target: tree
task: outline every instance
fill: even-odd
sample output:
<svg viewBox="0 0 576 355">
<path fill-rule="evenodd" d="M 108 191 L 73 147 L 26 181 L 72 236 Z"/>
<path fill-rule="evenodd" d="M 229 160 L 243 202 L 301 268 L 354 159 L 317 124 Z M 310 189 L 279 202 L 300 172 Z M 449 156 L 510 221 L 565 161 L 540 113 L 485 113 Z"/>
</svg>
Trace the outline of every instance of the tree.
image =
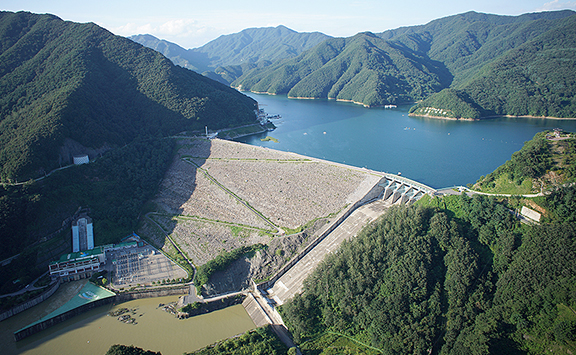
<svg viewBox="0 0 576 355">
<path fill-rule="evenodd" d="M 112 345 L 106 353 L 106 355 L 161 355 L 161 353 L 143 349 L 132 345 L 129 346 L 117 344 L 116 345 Z"/>
</svg>

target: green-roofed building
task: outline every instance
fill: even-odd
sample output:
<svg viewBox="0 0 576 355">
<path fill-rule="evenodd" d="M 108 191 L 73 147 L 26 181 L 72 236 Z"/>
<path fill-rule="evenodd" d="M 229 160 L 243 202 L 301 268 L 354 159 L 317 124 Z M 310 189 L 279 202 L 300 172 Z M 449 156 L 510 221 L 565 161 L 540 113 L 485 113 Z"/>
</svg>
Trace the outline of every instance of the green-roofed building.
<svg viewBox="0 0 576 355">
<path fill-rule="evenodd" d="M 102 270 L 106 260 L 106 256 L 104 247 L 97 247 L 91 250 L 81 251 L 62 255 L 60 259 L 49 264 L 49 269 L 51 277 L 59 277 L 61 282 L 65 282 L 74 280 L 78 280 L 91 277 L 93 273 L 97 272 Z"/>
<path fill-rule="evenodd" d="M 14 333 L 15 340 L 18 341 L 37 332 L 69 319 L 75 315 L 95 307 L 112 302 L 113 298 L 116 294 L 106 289 L 92 284 L 89 281 L 73 298 L 56 310 L 49 314 L 19 330 Z"/>
<path fill-rule="evenodd" d="M 96 272 L 102 271 L 106 262 L 106 252 L 138 247 L 139 243 L 135 241 L 128 241 L 117 244 L 109 244 L 96 247 L 90 250 L 80 251 L 62 255 L 59 260 L 49 263 L 49 269 L 51 277 L 59 277 L 61 282 L 64 282 L 89 278 Z"/>
</svg>

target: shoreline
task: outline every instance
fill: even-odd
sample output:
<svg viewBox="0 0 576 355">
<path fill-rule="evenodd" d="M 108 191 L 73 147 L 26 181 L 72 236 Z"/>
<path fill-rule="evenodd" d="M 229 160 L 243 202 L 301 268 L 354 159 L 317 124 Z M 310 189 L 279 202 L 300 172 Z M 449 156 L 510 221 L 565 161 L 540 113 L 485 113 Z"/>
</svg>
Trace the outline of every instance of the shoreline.
<svg viewBox="0 0 576 355">
<path fill-rule="evenodd" d="M 510 115 L 496 115 L 492 116 L 487 116 L 482 118 L 498 118 L 502 117 L 513 118 L 530 118 L 541 119 L 562 120 L 576 120 L 576 117 L 566 118 L 557 117 L 549 116 L 542 116 L 522 115 L 518 116 Z"/>
<path fill-rule="evenodd" d="M 430 115 L 426 115 L 410 113 L 409 112 L 408 116 L 413 117 L 420 117 L 438 119 L 454 121 L 480 121 L 481 119 L 482 118 L 477 119 L 471 118 L 457 118 L 438 116 Z"/>
<path fill-rule="evenodd" d="M 408 116 L 413 117 L 421 117 L 439 119 L 455 121 L 478 121 L 486 119 L 503 118 L 503 117 L 510 118 L 527 118 L 540 119 L 561 120 L 576 120 L 576 118 L 566 118 L 547 116 L 542 116 L 522 115 L 518 116 L 510 115 L 501 115 L 483 116 L 479 118 L 455 118 L 438 116 L 409 113 Z"/>
<path fill-rule="evenodd" d="M 366 108 L 383 108 L 388 105 L 368 105 L 361 102 L 356 101 L 347 99 L 341 99 L 330 97 L 325 98 L 321 97 L 309 97 L 293 96 L 289 96 L 287 93 L 286 96 L 288 99 L 307 100 L 320 100 L 324 99 L 329 100 L 340 102 L 345 102 L 360 105 Z M 263 94 L 275 96 L 278 95 L 284 95 L 280 94 L 265 92 L 261 92 L 249 90 L 243 90 L 238 87 L 233 87 L 241 92 L 249 92 L 255 94 Z M 395 104 L 388 104 L 391 105 L 403 105 L 407 103 L 397 103 Z"/>
<path fill-rule="evenodd" d="M 522 115 L 501 115 L 483 116 L 479 118 L 456 118 L 428 115 L 409 113 L 408 116 L 415 117 L 423 117 L 459 121 L 479 121 L 484 119 L 499 118 L 503 117 L 512 118 L 532 118 L 539 119 L 562 120 L 576 120 L 576 117 L 564 117 L 544 116 Z M 334 100 L 338 102 L 346 102 L 361 105 L 366 108 L 375 108 L 384 107 L 387 105 L 369 105 L 359 102 L 353 100 L 332 98 L 332 97 L 323 98 L 317 97 L 311 97 L 289 96 L 286 94 L 287 99 L 312 100 L 317 100 L 321 99 Z M 248 92 L 256 94 L 263 94 L 276 96 L 276 93 L 262 92 L 247 90 L 243 90 L 239 87 L 235 87 L 238 91 Z M 408 103 L 399 103 L 393 105 L 403 105 Z"/>
</svg>

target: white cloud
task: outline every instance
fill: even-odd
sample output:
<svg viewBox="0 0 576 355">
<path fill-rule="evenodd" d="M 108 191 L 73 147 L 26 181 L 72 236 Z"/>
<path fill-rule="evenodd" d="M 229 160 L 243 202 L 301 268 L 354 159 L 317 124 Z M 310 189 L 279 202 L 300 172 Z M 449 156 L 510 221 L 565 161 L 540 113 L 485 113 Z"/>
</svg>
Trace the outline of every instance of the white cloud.
<svg viewBox="0 0 576 355">
<path fill-rule="evenodd" d="M 188 19 L 177 19 L 166 22 L 162 24 L 158 27 L 158 32 L 162 34 L 174 36 L 180 36 L 184 35 L 185 36 L 189 34 L 197 31 L 198 27 L 197 21 Z"/>
<path fill-rule="evenodd" d="M 541 7 L 536 10 L 539 11 L 551 11 L 565 9 L 569 9 L 576 10 L 576 1 L 561 2 L 558 0 L 553 0 L 553 1 L 546 3 Z"/>
<path fill-rule="evenodd" d="M 198 47 L 217 37 L 223 31 L 212 27 L 200 24 L 198 21 L 190 19 L 176 19 L 163 22 L 138 24 L 133 22 L 120 26 L 108 28 L 115 34 L 123 36 L 129 36 L 139 34 L 150 34 L 158 38 L 167 40 L 175 43 L 185 48 L 191 48 Z"/>
<path fill-rule="evenodd" d="M 134 23 L 126 23 L 128 24 L 119 27 L 109 28 L 109 30 L 118 35 L 124 36 L 128 36 L 136 34 L 145 34 L 150 33 L 154 31 L 154 26 L 151 24 L 147 24 L 141 25 Z"/>
</svg>

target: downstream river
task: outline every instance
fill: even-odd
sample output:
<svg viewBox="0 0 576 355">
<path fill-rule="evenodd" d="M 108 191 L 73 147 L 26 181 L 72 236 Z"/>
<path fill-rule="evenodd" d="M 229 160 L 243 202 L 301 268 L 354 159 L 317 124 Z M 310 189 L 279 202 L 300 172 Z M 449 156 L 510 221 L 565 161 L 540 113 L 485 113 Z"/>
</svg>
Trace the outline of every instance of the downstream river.
<svg viewBox="0 0 576 355">
<path fill-rule="evenodd" d="M 239 138 L 241 142 L 314 157 L 388 173 L 397 173 L 435 188 L 463 185 L 477 181 L 481 176 L 490 173 L 507 160 L 538 132 L 558 127 L 576 133 L 576 120 L 551 120 L 527 118 L 498 118 L 472 122 L 444 120 L 408 116 L 409 106 L 400 106 L 394 109 L 374 108 L 368 109 L 356 104 L 323 100 L 303 100 L 289 99 L 285 96 L 273 96 L 248 93 L 250 97 L 256 99 L 267 113 L 281 115 L 281 119 L 271 121 L 278 127 L 274 131 L 258 135 Z M 277 139 L 278 143 L 260 140 L 268 135 Z"/>
<path fill-rule="evenodd" d="M 12 333 L 52 311 L 76 294 L 86 280 L 63 284 L 55 294 L 46 301 L 26 311 L 0 323 L 0 343 L 2 347 L 1 354 L 9 354 L 44 355 L 48 354 L 69 355 L 83 354 L 90 355 L 103 355 L 114 344 L 134 345 L 148 350 L 159 351 L 164 355 L 180 355 L 185 352 L 190 352 L 206 346 L 219 340 L 243 333 L 256 327 L 241 304 L 221 310 L 183 320 L 179 320 L 174 316 L 158 308 L 159 303 L 165 304 L 178 300 L 177 296 L 151 298 L 131 301 L 116 305 L 102 306 L 43 331 L 16 343 L 13 338 Z M 108 312 L 123 307 L 135 310 L 136 325 L 122 323 L 115 317 L 107 316 Z"/>
</svg>

